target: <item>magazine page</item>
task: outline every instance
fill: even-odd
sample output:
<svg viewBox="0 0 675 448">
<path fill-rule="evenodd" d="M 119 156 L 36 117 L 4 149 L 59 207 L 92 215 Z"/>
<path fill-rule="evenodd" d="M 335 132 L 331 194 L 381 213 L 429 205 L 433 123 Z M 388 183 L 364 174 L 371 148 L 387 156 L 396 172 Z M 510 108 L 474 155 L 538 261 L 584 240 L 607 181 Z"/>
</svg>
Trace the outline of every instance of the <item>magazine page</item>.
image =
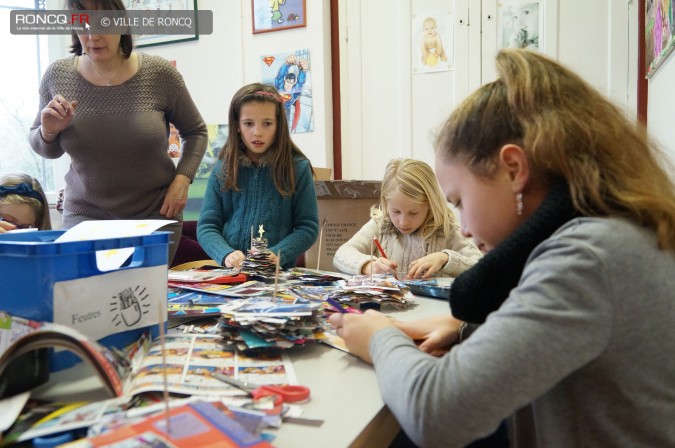
<svg viewBox="0 0 675 448">
<path fill-rule="evenodd" d="M 344 340 L 333 331 L 331 330 L 324 330 L 322 337 L 318 339 L 318 342 L 329 346 L 347 353 L 351 354 L 351 352 L 348 348 Z"/>
<path fill-rule="evenodd" d="M 321 308 L 321 302 L 314 302 L 298 299 L 293 299 L 289 300 L 281 299 L 274 300 L 270 297 L 258 297 L 239 301 L 235 301 L 220 307 L 223 314 L 231 314 L 238 316 L 254 315 L 258 317 L 264 316 L 273 317 L 280 317 L 287 316 L 292 317 L 307 316 L 311 316 L 314 311 Z"/>
<path fill-rule="evenodd" d="M 28 400 L 30 396 L 30 392 L 23 392 L 4 399 L 0 400 L 0 408 L 4 410 L 0 414 L 0 434 L 4 433 L 9 428 L 14 424 Z"/>
<path fill-rule="evenodd" d="M 264 284 L 258 281 L 250 281 L 237 285 L 221 284 L 202 282 L 193 283 L 189 282 L 169 281 L 167 286 L 174 288 L 179 288 L 194 291 L 233 297 L 249 297 L 261 295 L 265 293 Z"/>
<path fill-rule="evenodd" d="M 214 374 L 217 373 L 259 384 L 293 384 L 295 380 L 290 361 L 285 354 L 259 354 L 249 357 L 244 355 L 233 346 L 225 346 L 222 335 L 204 334 L 168 334 L 165 338 L 165 365 L 162 360 L 161 344 L 156 340 L 139 363 L 135 365 L 127 387 L 128 395 L 134 395 L 146 392 L 163 390 L 165 372 L 169 391 L 175 393 L 206 396 L 226 396 L 241 395 L 240 390 L 217 379 Z"/>
<path fill-rule="evenodd" d="M 71 403 L 59 402 L 44 402 L 31 399 L 22 412 L 20 417 L 4 436 L 1 446 L 15 442 L 20 442 L 57 433 L 88 427 L 98 422 L 105 413 L 119 407 L 119 399 L 94 402 L 75 402 Z"/>
<path fill-rule="evenodd" d="M 58 348 L 70 350 L 93 367 L 105 386 L 113 396 L 122 396 L 124 388 L 123 383 L 128 371 L 123 359 L 105 347 L 94 341 L 89 340 L 86 336 L 74 329 L 63 325 L 51 323 L 33 323 L 32 329 L 11 342 L 0 356 L 0 377 L 10 363 L 21 355 L 42 348 Z M 11 317 L 16 320 L 21 318 Z"/>
<path fill-rule="evenodd" d="M 0 356 L 18 339 L 24 335 L 32 332 L 41 327 L 43 323 L 30 320 L 11 315 L 3 311 L 0 311 Z"/>
<path fill-rule="evenodd" d="M 174 447 L 178 448 L 227 447 L 239 447 L 262 448 L 272 447 L 272 445 L 257 434 L 250 433 L 243 424 L 238 421 L 234 413 L 221 403 L 199 401 L 171 409 L 168 416 L 164 413 L 156 414 L 138 423 L 122 427 L 89 439 L 92 447 Z"/>
<path fill-rule="evenodd" d="M 179 304 L 169 304 L 167 310 L 168 316 L 170 320 L 183 319 L 205 318 L 206 317 L 216 318 L 220 316 L 221 312 L 219 307 L 212 307 L 199 305 Z"/>
<path fill-rule="evenodd" d="M 0 399 L 8 398 L 30 390 L 43 384 L 49 380 L 49 355 L 46 349 L 33 351 L 12 357 L 0 362 Z M 33 321 L 9 315 L 8 313 L 0 312 L 0 358 L 11 355 L 6 353 L 23 336 L 42 326 L 40 322 Z"/>
<path fill-rule="evenodd" d="M 199 282 L 216 283 L 242 283 L 246 281 L 246 277 L 240 273 L 238 268 L 227 268 L 223 267 L 215 269 L 206 269 L 202 268 L 186 270 L 168 270 L 168 281 L 188 282 L 201 283 Z"/>
<path fill-rule="evenodd" d="M 167 295 L 169 304 L 190 305 L 201 305 L 205 306 L 210 305 L 220 305 L 225 304 L 237 299 L 236 298 L 202 292 L 191 291 L 189 290 L 184 290 L 180 288 L 170 288 Z"/>
</svg>

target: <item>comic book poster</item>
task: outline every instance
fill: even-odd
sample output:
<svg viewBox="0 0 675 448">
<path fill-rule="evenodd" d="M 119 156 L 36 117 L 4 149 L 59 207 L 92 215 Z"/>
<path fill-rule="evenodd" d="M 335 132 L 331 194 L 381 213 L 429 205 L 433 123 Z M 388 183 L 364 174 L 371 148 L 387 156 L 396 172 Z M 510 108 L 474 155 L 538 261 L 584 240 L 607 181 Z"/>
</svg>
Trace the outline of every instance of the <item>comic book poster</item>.
<svg viewBox="0 0 675 448">
<path fill-rule="evenodd" d="M 252 0 L 252 30 L 254 34 L 277 31 L 293 28 L 306 27 L 306 0 Z"/>
<path fill-rule="evenodd" d="M 276 54 L 269 54 L 261 56 L 261 82 L 275 87 L 283 98 L 286 116 L 291 133 L 300 133 L 313 132 L 313 103 L 311 91 L 312 85 L 310 58 L 310 53 L 308 49 Z"/>
</svg>

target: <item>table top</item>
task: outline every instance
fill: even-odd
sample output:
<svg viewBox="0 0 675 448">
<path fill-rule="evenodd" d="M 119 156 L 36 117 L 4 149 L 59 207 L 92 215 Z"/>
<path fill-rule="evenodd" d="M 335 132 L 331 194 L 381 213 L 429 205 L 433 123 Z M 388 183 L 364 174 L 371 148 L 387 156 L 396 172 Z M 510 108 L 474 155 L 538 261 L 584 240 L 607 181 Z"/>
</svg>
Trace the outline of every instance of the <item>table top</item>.
<svg viewBox="0 0 675 448">
<path fill-rule="evenodd" d="M 277 436 L 272 445 L 283 448 L 297 446 L 300 439 L 305 446 L 339 447 L 352 446 L 388 446 L 399 429 L 399 425 L 382 401 L 374 368 L 353 355 L 322 344 L 313 344 L 303 347 L 297 347 L 288 351 L 299 384 L 307 386 L 311 389 L 311 400 L 303 406 L 303 417 L 324 420 L 322 425 L 318 427 L 293 423 L 284 423 L 280 429 L 271 431 Z M 36 390 L 36 396 L 47 399 L 61 399 L 91 401 L 110 398 L 91 368 L 84 362 L 75 367 L 64 371 L 53 373 L 49 382 Z M 446 313 L 450 310 L 446 300 L 416 297 L 415 304 L 406 310 L 384 309 L 385 314 L 404 320 L 411 320 Z"/>
<path fill-rule="evenodd" d="M 279 447 L 288 447 L 297 446 L 297 441 L 302 440 L 308 446 L 336 447 L 357 446 L 388 446 L 399 429 L 399 425 L 382 401 L 376 376 L 373 367 L 354 356 L 344 352 L 321 344 L 317 344 L 289 352 L 299 384 L 311 387 L 312 399 L 304 407 L 303 416 L 310 418 L 321 418 L 325 421 L 319 428 L 295 424 L 283 424 L 272 444 Z M 416 297 L 415 306 L 405 310 L 383 309 L 386 314 L 404 320 L 412 320 L 450 312 L 447 301 L 420 297 Z"/>
</svg>

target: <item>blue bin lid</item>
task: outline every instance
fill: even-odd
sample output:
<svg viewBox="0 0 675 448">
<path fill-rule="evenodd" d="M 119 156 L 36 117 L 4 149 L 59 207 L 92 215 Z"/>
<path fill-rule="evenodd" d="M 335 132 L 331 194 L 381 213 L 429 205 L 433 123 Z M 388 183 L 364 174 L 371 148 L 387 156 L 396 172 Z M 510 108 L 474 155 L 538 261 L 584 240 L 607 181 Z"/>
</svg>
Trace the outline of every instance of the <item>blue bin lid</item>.
<svg viewBox="0 0 675 448">
<path fill-rule="evenodd" d="M 73 254 L 129 247 L 135 247 L 168 244 L 171 232 L 157 231 L 149 235 L 66 242 L 55 243 L 56 239 L 66 232 L 62 230 L 46 230 L 44 231 L 22 232 L 9 232 L 0 234 L 0 255 L 41 256 L 59 254 Z"/>
</svg>

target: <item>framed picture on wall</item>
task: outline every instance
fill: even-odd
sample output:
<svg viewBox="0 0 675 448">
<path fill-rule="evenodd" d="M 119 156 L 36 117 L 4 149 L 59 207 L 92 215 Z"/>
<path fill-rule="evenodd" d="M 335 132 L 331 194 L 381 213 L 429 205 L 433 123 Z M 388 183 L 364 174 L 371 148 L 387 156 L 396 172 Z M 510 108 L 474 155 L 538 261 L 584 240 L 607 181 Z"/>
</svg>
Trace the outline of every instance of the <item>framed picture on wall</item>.
<svg viewBox="0 0 675 448">
<path fill-rule="evenodd" d="M 146 47 L 187 41 L 198 40 L 198 27 L 196 10 L 198 12 L 197 0 L 124 0 L 124 4 L 127 10 L 144 11 L 164 11 L 169 12 L 175 10 L 194 11 L 194 34 L 168 34 L 146 35 L 134 35 L 134 42 L 136 47 Z"/>
<path fill-rule="evenodd" d="M 424 11 L 412 15 L 412 39 L 411 43 L 412 53 L 412 73 L 425 73 L 452 70 L 454 61 L 453 22 L 451 11 L 441 10 L 437 11 Z"/>
<path fill-rule="evenodd" d="M 541 51 L 540 38 L 544 33 L 543 27 L 544 21 L 544 8 L 541 0 L 503 0 L 498 3 L 498 48 L 526 48 Z"/>
<path fill-rule="evenodd" d="M 252 6 L 252 30 L 253 34 L 269 32 L 302 27 L 306 27 L 306 0 L 251 0 Z"/>
<path fill-rule="evenodd" d="M 672 51 L 675 47 L 675 24 L 672 13 L 674 5 L 674 0 L 647 0 L 645 3 L 645 34 L 644 38 L 645 48 L 645 66 L 646 77 L 650 78 Z"/>
</svg>

